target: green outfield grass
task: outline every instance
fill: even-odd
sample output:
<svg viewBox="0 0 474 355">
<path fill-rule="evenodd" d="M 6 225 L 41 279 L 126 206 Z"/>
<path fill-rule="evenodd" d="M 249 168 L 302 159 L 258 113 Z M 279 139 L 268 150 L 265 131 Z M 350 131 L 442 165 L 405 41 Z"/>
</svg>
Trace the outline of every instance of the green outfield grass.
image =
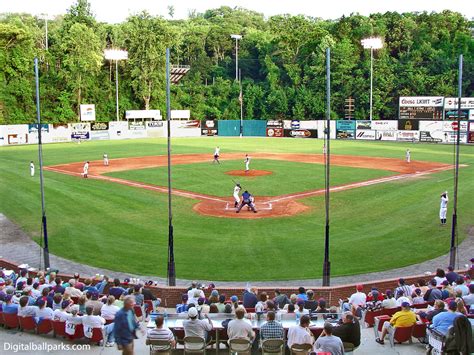
<svg viewBox="0 0 474 355">
<path fill-rule="evenodd" d="M 79 262 L 120 271 L 141 274 L 166 275 L 168 228 L 167 195 L 103 181 L 75 177 L 45 171 L 45 191 L 51 252 Z M 191 210 L 196 201 L 175 196 L 173 200 L 173 218 L 175 237 L 176 277 L 186 279 L 234 280 L 279 280 L 321 277 L 324 234 L 324 196 L 318 196 L 300 200 L 312 208 L 311 212 L 292 217 L 251 220 L 217 218 L 198 215 Z M 443 190 L 453 191 L 453 171 L 447 171 L 416 179 L 409 179 L 331 194 L 331 261 L 332 275 L 347 275 L 389 269 L 409 265 L 447 253 L 449 249 L 450 226 L 442 228 L 438 224 L 439 194 Z M 20 226 L 36 240 L 40 235 L 41 207 L 38 175 L 31 179 L 29 175 L 29 160 L 37 161 L 37 147 L 33 146 L 0 147 L 0 211 Z M 56 144 L 43 146 L 45 165 L 100 159 L 106 151 L 110 158 L 166 154 L 166 140 L 162 139 L 86 142 L 82 144 Z M 190 139 L 173 139 L 173 153 L 206 153 L 211 156 L 216 145 L 221 146 L 221 152 L 270 152 L 321 153 L 322 140 L 244 138 L 194 138 Z M 406 148 L 410 148 L 413 160 L 435 161 L 449 163 L 453 162 L 453 146 L 350 141 L 331 141 L 332 154 L 340 154 L 391 157 L 403 159 Z M 474 199 L 474 147 L 462 146 L 461 163 L 469 165 L 460 170 L 458 210 L 460 240 L 464 239 L 473 223 Z M 216 193 L 211 192 L 206 168 L 220 171 L 228 168 L 194 164 L 173 168 L 173 183 L 204 193 L 230 195 L 231 186 L 222 179 Z M 298 189 L 306 185 L 312 189 L 322 185 L 323 177 L 318 166 L 312 165 L 302 170 Z M 381 171 L 365 169 L 334 170 L 334 181 L 351 181 L 358 170 L 380 177 Z M 153 169 L 141 176 L 155 183 L 163 178 L 163 169 Z M 280 166 L 285 180 L 291 178 L 292 162 Z M 286 181 L 271 180 L 278 184 L 269 191 L 280 195 L 281 185 L 294 185 Z M 255 164 L 280 164 L 274 161 L 255 160 Z M 276 175 L 254 179 L 256 185 L 261 178 L 275 179 Z M 452 213 L 452 199 L 448 209 L 449 219 Z"/>
<path fill-rule="evenodd" d="M 280 161 L 260 159 L 253 159 L 251 169 L 273 171 L 271 175 L 252 177 L 230 176 L 224 173 L 231 170 L 242 170 L 243 164 L 241 160 L 226 161 L 220 165 L 209 163 L 201 163 L 173 166 L 173 187 L 190 191 L 217 196 L 232 196 L 234 185 L 233 181 L 238 181 L 244 189 L 248 190 L 256 196 L 274 196 L 324 188 L 324 166 L 319 164 L 301 163 L 286 161 Z M 333 175 L 332 186 L 372 179 L 397 174 L 393 172 L 381 170 L 333 166 L 332 171 Z M 106 175 L 163 186 L 167 185 L 167 167 L 160 167 L 111 173 Z"/>
</svg>

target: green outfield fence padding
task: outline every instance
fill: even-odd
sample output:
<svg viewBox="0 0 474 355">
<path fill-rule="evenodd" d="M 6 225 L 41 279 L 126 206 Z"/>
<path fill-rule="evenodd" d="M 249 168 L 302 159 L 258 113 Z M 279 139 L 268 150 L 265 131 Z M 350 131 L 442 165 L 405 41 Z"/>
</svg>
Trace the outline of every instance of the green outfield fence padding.
<svg viewBox="0 0 474 355">
<path fill-rule="evenodd" d="M 267 121 L 265 120 L 244 120 L 243 123 L 243 135 L 246 136 L 266 136 L 266 129 Z"/>
<path fill-rule="evenodd" d="M 218 135 L 221 136 L 240 136 L 240 120 L 219 120 L 218 127 Z"/>
</svg>

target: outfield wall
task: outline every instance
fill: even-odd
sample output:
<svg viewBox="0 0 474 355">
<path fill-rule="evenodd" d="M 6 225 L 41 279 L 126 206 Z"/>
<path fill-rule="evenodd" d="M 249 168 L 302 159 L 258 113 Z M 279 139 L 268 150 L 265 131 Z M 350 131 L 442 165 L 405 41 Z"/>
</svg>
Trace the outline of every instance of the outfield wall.
<svg viewBox="0 0 474 355">
<path fill-rule="evenodd" d="M 331 120 L 330 125 L 330 139 L 376 141 L 426 142 L 435 143 L 455 143 L 457 136 L 457 121 L 411 120 Z M 80 140 L 110 140 L 167 137 L 168 121 L 112 121 L 110 122 L 83 122 L 64 124 L 42 124 L 41 130 L 43 143 L 49 143 L 68 142 Z M 242 123 L 243 135 L 247 137 L 296 138 L 323 138 L 325 134 L 326 120 L 244 120 Z M 209 136 L 236 137 L 240 135 L 240 120 L 172 120 L 170 129 L 172 137 L 192 137 Z M 38 144 L 38 131 L 37 124 L 22 124 L 20 125 L 0 125 L 0 145 Z M 461 121 L 460 128 L 460 143 L 474 143 L 474 121 Z"/>
</svg>

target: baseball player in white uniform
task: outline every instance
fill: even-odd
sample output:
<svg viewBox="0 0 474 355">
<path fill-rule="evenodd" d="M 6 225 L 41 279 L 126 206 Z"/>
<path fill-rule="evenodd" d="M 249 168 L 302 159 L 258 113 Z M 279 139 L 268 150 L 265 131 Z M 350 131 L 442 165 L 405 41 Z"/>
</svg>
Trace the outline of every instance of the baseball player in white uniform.
<svg viewBox="0 0 474 355">
<path fill-rule="evenodd" d="M 30 176 L 33 177 L 34 177 L 35 173 L 35 167 L 33 161 L 31 161 L 30 164 Z"/>
<path fill-rule="evenodd" d="M 218 162 L 216 163 L 220 164 L 219 160 L 220 152 L 220 148 L 218 145 L 215 149 L 214 154 L 214 158 L 213 163 Z"/>
<path fill-rule="evenodd" d="M 448 193 L 446 190 L 442 195 L 441 193 L 440 210 L 439 214 L 441 225 L 446 225 L 447 203 L 448 204 L 449 199 L 448 198 Z"/>
<path fill-rule="evenodd" d="M 89 162 L 88 160 L 84 165 L 83 170 L 83 176 L 84 178 L 88 178 Z"/>
<path fill-rule="evenodd" d="M 109 166 L 109 163 L 108 154 L 104 153 L 103 156 L 103 162 L 104 166 Z"/>
<path fill-rule="evenodd" d="M 241 185 L 238 183 L 237 182 L 234 188 L 233 196 L 235 201 L 234 203 L 234 207 L 237 208 L 240 202 L 240 198 L 239 194 L 241 190 Z"/>
<path fill-rule="evenodd" d="M 406 152 L 406 162 L 409 163 L 410 163 L 411 159 L 411 154 L 409 149 L 407 149 Z"/>
<path fill-rule="evenodd" d="M 249 170 L 250 158 L 247 153 L 244 161 L 245 165 L 245 172 L 248 172 Z"/>
</svg>

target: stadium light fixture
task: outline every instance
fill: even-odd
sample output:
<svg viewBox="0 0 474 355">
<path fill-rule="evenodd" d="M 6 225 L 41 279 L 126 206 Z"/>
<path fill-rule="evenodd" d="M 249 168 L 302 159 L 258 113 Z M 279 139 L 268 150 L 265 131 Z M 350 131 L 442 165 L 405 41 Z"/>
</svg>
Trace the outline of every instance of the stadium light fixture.
<svg viewBox="0 0 474 355">
<path fill-rule="evenodd" d="M 116 81 L 116 120 L 119 121 L 119 100 L 118 79 L 118 61 L 123 60 L 127 60 L 128 58 L 128 53 L 126 50 L 114 49 L 107 49 L 105 50 L 104 51 L 104 56 L 106 60 L 108 60 L 115 61 L 116 65 L 116 73 L 115 77 Z"/>
<path fill-rule="evenodd" d="M 361 43 L 365 50 L 366 49 L 370 49 L 371 58 L 370 67 L 370 120 L 372 120 L 373 102 L 373 51 L 379 49 L 383 48 L 383 42 L 381 38 L 377 37 L 371 37 L 369 38 L 363 39 L 362 38 Z"/>
</svg>

